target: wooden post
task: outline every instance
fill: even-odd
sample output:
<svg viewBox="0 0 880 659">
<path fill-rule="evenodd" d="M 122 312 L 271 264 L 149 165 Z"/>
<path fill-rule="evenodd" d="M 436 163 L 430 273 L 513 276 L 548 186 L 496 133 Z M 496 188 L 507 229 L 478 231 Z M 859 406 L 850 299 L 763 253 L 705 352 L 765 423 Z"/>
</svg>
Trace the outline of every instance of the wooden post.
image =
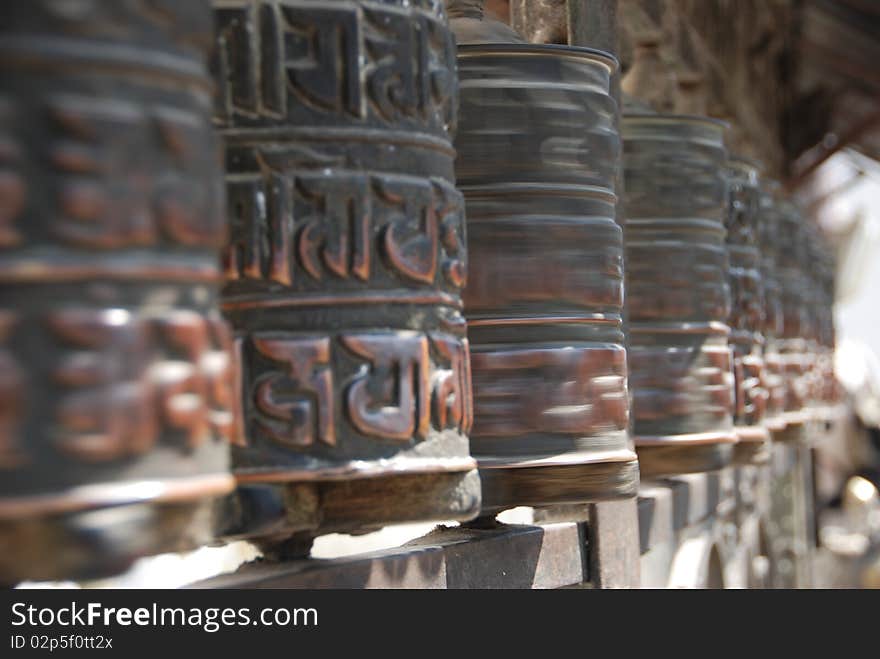
<svg viewBox="0 0 880 659">
<path fill-rule="evenodd" d="M 593 504 L 589 506 L 588 545 L 590 580 L 595 588 L 619 588 L 638 587 L 640 583 L 640 566 L 639 533 L 636 499 Z M 567 31 L 569 44 L 600 49 L 616 55 L 618 51 L 617 0 L 567 0 Z M 612 93 L 620 107 L 619 71 L 612 85 Z M 620 190 L 623 177 L 619 177 L 617 186 Z M 620 215 L 617 220 L 623 225 L 623 219 Z"/>
<path fill-rule="evenodd" d="M 640 584 L 640 544 L 636 498 L 595 504 L 590 506 L 590 516 L 587 528 L 588 534 L 587 542 L 589 561 L 589 580 L 595 588 L 637 588 Z"/>
<path fill-rule="evenodd" d="M 567 30 L 569 44 L 592 47 L 615 54 L 618 52 L 617 6 L 619 0 L 567 0 Z"/>
</svg>

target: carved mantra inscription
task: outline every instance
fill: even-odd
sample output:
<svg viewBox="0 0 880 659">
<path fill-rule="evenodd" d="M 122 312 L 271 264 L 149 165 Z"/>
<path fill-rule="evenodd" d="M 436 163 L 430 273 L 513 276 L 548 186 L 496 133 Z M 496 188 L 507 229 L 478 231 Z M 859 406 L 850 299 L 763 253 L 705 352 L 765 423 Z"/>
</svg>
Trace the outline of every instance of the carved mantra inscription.
<svg viewBox="0 0 880 659">
<path fill-rule="evenodd" d="M 284 365 L 284 371 L 263 377 L 255 387 L 254 396 L 255 405 L 260 414 L 257 424 L 260 431 L 279 443 L 300 447 L 307 447 L 318 441 L 331 446 L 336 445 L 335 412 L 332 372 L 330 366 L 330 340 L 326 338 L 314 339 L 276 339 L 253 337 L 252 342 L 254 347 L 260 354 L 277 363 Z M 292 392 L 287 392 L 283 386 L 286 381 L 290 383 Z"/>
<path fill-rule="evenodd" d="M 64 453 L 84 461 L 105 461 L 146 453 L 160 440 L 175 442 L 184 450 L 192 449 L 209 440 L 232 440 L 235 429 L 233 374 L 230 356 L 231 337 L 225 324 L 218 319 L 208 319 L 191 311 L 176 311 L 154 319 L 135 315 L 121 309 L 72 309 L 49 314 L 47 323 L 61 350 L 61 356 L 51 374 L 53 382 L 61 392 L 55 415 L 55 445 Z"/>
<path fill-rule="evenodd" d="M 626 428 L 628 415 L 626 380 L 626 356 L 623 347 L 602 348 L 555 348 L 510 350 L 473 354 L 475 424 L 473 436 L 514 436 L 541 432 L 566 434 L 589 435 Z"/>
<path fill-rule="evenodd" d="M 373 118 L 383 123 L 398 123 L 405 120 L 436 124 L 441 131 L 451 126 L 456 117 L 455 46 L 446 24 L 414 2 L 407 7 L 373 4 L 298 2 L 267 2 L 245 2 L 243 7 L 220 8 L 215 11 L 219 47 L 213 68 L 222 84 L 217 108 L 222 121 L 256 119 L 282 122 L 289 115 L 328 115 L 340 119 L 362 120 Z"/>
<path fill-rule="evenodd" d="M 26 235 L 31 242 L 54 241 L 69 248 L 106 250 L 171 244 L 204 250 L 221 247 L 227 233 L 221 210 L 221 191 L 216 183 L 216 142 L 202 115 L 183 108 L 159 105 L 145 107 L 143 103 L 121 99 L 106 101 L 75 93 L 49 94 L 41 104 L 25 106 L 0 98 L 0 120 L 12 126 L 33 124 L 32 116 L 45 117 L 44 131 L 49 138 L 36 149 L 27 150 L 10 135 L 0 135 L 0 249 L 21 246 Z M 44 217 L 23 217 L 37 201 L 32 194 L 44 189 L 51 200 L 53 210 Z M 37 160 L 46 167 L 45 178 L 27 188 L 21 174 L 25 166 L 37 166 L 27 160 Z"/>
<path fill-rule="evenodd" d="M 431 285 L 441 283 L 459 290 L 466 280 L 466 264 L 463 246 L 463 204 L 461 196 L 450 184 L 438 178 L 428 179 L 399 175 L 373 174 L 335 169 L 329 171 L 274 172 L 267 176 L 236 175 L 228 184 L 229 203 L 233 220 L 232 237 L 224 258 L 227 279 L 261 281 L 296 287 L 301 277 L 316 283 L 330 277 L 369 282 L 378 262 L 386 263 L 393 275 L 406 281 Z"/>
<path fill-rule="evenodd" d="M 320 443 L 334 448 L 342 434 L 338 421 L 344 416 L 348 424 L 363 436 L 404 441 L 426 437 L 432 429 L 455 428 L 467 434 L 472 420 L 468 345 L 467 340 L 444 335 L 403 331 L 393 332 L 341 334 L 333 338 L 325 337 L 291 338 L 272 333 L 256 333 L 242 345 L 244 363 L 252 363 L 249 351 L 256 351 L 262 359 L 251 366 L 250 381 L 245 383 L 246 396 L 253 402 L 252 420 L 257 436 L 291 448 L 304 449 Z"/>
<path fill-rule="evenodd" d="M 235 327 L 241 366 L 246 443 L 233 452 L 233 468 L 273 468 L 291 465 L 320 474 L 323 463 L 341 467 L 361 460 L 377 473 L 398 468 L 383 461 L 464 457 L 464 438 L 472 419 L 467 342 L 461 317 L 456 315 L 467 272 L 463 196 L 453 187 L 453 151 L 450 141 L 457 110 L 455 47 L 441 4 L 430 0 L 319 2 L 312 0 L 234 0 L 216 3 L 215 119 L 226 142 L 226 181 L 230 234 L 223 260 L 225 282 L 222 303 Z"/>
<path fill-rule="evenodd" d="M 87 97 L 71 96 L 50 99 L 49 117 L 59 133 L 51 145 L 50 160 L 58 176 L 56 192 L 61 213 L 52 226 L 52 233 L 60 239 L 76 246 L 108 248 L 158 244 L 160 235 L 179 244 L 203 247 L 220 246 L 225 235 L 214 178 L 215 167 L 211 166 L 215 143 L 204 125 L 203 117 L 175 108 L 156 108 L 146 111 L 141 106 L 117 99 L 110 103 L 98 103 Z M 141 156 L 145 144 L 161 146 L 154 152 L 163 154 L 164 162 L 145 160 Z M 193 177 L 203 174 L 202 181 Z"/>
</svg>

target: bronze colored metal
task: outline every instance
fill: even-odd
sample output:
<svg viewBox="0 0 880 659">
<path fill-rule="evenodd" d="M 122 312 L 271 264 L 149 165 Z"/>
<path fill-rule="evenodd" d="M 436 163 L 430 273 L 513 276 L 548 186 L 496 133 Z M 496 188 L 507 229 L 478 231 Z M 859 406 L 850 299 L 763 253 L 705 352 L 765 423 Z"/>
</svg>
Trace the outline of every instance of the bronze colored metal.
<svg viewBox="0 0 880 659">
<path fill-rule="evenodd" d="M 479 478 L 467 446 L 472 414 L 468 345 L 460 295 L 467 273 L 463 199 L 454 186 L 452 135 L 457 115 L 455 48 L 441 3 L 431 2 L 246 1 L 216 3 L 218 97 L 216 119 L 225 140 L 231 238 L 226 252 L 223 308 L 234 327 L 240 360 L 245 439 L 232 448 L 233 466 L 240 488 L 230 513 L 239 515 L 224 533 L 260 537 L 273 543 L 296 533 L 352 532 L 404 521 L 468 519 L 479 510 Z"/>
<path fill-rule="evenodd" d="M 464 297 L 471 341 L 475 408 L 471 447 L 481 469 L 484 513 L 516 506 L 607 500 L 635 495 L 638 479 L 638 463 L 627 438 L 628 404 L 626 355 L 622 332 L 623 256 L 622 229 L 616 222 L 614 184 L 620 161 L 620 140 L 615 126 L 616 106 L 608 87 L 617 62 L 607 54 L 573 46 L 493 45 L 459 46 L 458 62 L 461 85 L 461 123 L 458 135 L 456 173 L 467 204 L 471 273 Z"/>
<path fill-rule="evenodd" d="M 627 281 L 627 301 L 630 323 L 630 383 L 634 393 L 634 436 L 642 474 L 651 476 L 719 469 L 730 462 L 737 437 L 733 428 L 734 382 L 732 356 L 728 345 L 730 302 L 724 220 L 727 207 L 723 123 L 698 116 L 631 114 L 622 118 L 624 147 Z"/>
<path fill-rule="evenodd" d="M 727 164 L 728 192 L 728 208 L 726 217 L 729 266 L 729 282 L 731 290 L 731 306 L 729 343 L 733 352 L 735 385 L 734 427 L 739 440 L 734 451 L 735 462 L 742 464 L 765 463 L 769 458 L 770 432 L 762 425 L 768 395 L 763 386 L 764 369 L 762 328 L 764 311 L 763 288 L 760 269 L 761 257 L 759 250 L 760 189 L 758 180 L 759 170 L 757 165 L 745 159 L 732 157 Z"/>
<path fill-rule="evenodd" d="M 227 451 L 235 430 L 231 336 L 215 307 L 220 275 L 218 255 L 225 238 L 219 147 L 210 125 L 211 96 L 206 60 L 211 38 L 211 16 L 208 2 L 70 3 L 37 0 L 2 4 L 0 27 L 0 370 L 0 581 L 86 578 L 119 572 L 140 556 L 192 547 L 211 540 L 211 500 L 232 490 Z"/>
</svg>

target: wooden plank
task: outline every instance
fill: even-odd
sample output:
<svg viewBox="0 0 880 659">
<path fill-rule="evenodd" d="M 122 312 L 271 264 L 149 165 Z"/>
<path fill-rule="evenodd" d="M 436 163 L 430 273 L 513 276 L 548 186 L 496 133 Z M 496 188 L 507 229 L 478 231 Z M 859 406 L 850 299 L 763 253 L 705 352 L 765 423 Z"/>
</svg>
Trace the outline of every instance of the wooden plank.
<svg viewBox="0 0 880 659">
<path fill-rule="evenodd" d="M 672 489 L 657 483 L 644 482 L 640 489 L 637 506 L 638 514 L 638 524 L 640 538 L 639 545 L 641 554 L 646 554 L 658 545 L 673 542 L 676 530 L 674 522 Z"/>
<path fill-rule="evenodd" d="M 595 588 L 637 588 L 640 584 L 640 541 L 637 503 L 635 498 L 624 500 L 594 504 L 590 505 L 590 517 L 587 527 L 587 541 L 589 552 L 589 580 Z"/>
<path fill-rule="evenodd" d="M 834 142 L 828 147 L 822 146 L 809 163 L 799 168 L 795 175 L 786 183 L 786 187 L 790 192 L 796 189 L 807 180 L 810 175 L 835 154 L 844 148 L 859 141 L 863 137 L 880 126 L 880 110 L 876 110 L 856 121 L 846 130 L 842 132 Z"/>
<path fill-rule="evenodd" d="M 397 548 L 337 559 L 304 559 L 279 563 L 259 562 L 242 566 L 236 573 L 215 577 L 192 585 L 193 588 L 411 588 L 469 589 L 474 588 L 557 588 L 583 583 L 585 579 L 586 550 L 581 526 L 573 522 L 541 526 L 500 524 L 491 528 L 439 527 L 432 532 Z"/>
<path fill-rule="evenodd" d="M 421 547 L 402 552 L 395 550 L 368 553 L 354 557 L 335 559 L 309 559 L 280 562 L 257 562 L 244 565 L 238 571 L 191 584 L 188 588 L 247 588 L 266 589 L 307 588 L 376 589 L 380 588 L 413 589 L 446 589 L 446 565 L 442 549 L 437 547 Z"/>
</svg>

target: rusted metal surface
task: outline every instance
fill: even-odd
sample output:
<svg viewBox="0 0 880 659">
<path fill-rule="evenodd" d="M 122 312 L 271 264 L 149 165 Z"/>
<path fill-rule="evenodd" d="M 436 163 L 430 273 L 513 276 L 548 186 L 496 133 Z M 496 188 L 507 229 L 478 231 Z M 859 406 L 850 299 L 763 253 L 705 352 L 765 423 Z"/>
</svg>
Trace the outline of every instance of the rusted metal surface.
<svg viewBox="0 0 880 659">
<path fill-rule="evenodd" d="M 729 463 L 736 438 L 733 428 L 734 377 L 728 344 L 730 301 L 724 220 L 727 202 L 724 168 L 727 156 L 723 141 L 724 123 L 696 116 L 624 115 L 622 122 L 624 145 L 627 277 L 630 327 L 630 384 L 633 390 L 634 437 L 643 474 L 684 473 L 720 468 Z"/>
<path fill-rule="evenodd" d="M 608 91 L 616 61 L 601 52 L 563 46 L 460 46 L 458 59 L 461 84 L 461 123 L 457 141 L 457 179 L 466 199 L 471 270 L 464 298 L 471 342 L 474 385 L 474 425 L 470 447 L 481 468 L 484 510 L 633 496 L 637 481 L 637 466 L 627 438 L 628 400 L 621 316 L 623 287 L 622 230 L 615 220 L 614 182 L 620 157 L 620 144 L 614 122 L 616 106 Z"/>
<path fill-rule="evenodd" d="M 759 235 L 760 203 L 759 170 L 757 165 L 745 159 L 732 157 L 727 165 L 728 191 L 728 208 L 726 217 L 729 281 L 731 289 L 730 344 L 733 354 L 735 391 L 734 425 L 739 441 L 735 449 L 735 460 L 740 463 L 758 463 L 769 459 L 769 431 L 762 425 L 768 394 L 762 385 L 764 368 L 762 327 L 764 310 L 764 295 L 760 269 L 761 257 L 758 247 Z"/>
<path fill-rule="evenodd" d="M 232 447 L 235 477 L 248 493 L 245 510 L 261 486 L 283 506 L 274 541 L 291 532 L 354 531 L 395 522 L 437 519 L 467 519 L 479 510 L 479 480 L 467 446 L 472 417 L 468 346 L 459 294 L 468 276 L 463 201 L 454 184 L 452 137 L 456 125 L 458 97 L 454 43 L 440 2 L 292 2 L 217 2 L 216 118 L 225 142 L 231 238 L 225 254 L 226 281 L 222 307 L 234 326 L 241 365 L 240 391 L 246 439 Z M 258 532 L 245 516 L 235 534 Z"/>
<path fill-rule="evenodd" d="M 120 571 L 141 555 L 189 547 L 210 540 L 209 500 L 232 489 L 227 447 L 235 432 L 230 335 L 216 308 L 216 292 L 221 276 L 217 260 L 225 235 L 219 149 L 210 124 L 210 83 L 206 63 L 212 33 L 208 2 L 66 3 L 37 1 L 5 4 L 0 12 L 0 159 L 0 365 L 0 581 L 88 577 Z"/>
</svg>

